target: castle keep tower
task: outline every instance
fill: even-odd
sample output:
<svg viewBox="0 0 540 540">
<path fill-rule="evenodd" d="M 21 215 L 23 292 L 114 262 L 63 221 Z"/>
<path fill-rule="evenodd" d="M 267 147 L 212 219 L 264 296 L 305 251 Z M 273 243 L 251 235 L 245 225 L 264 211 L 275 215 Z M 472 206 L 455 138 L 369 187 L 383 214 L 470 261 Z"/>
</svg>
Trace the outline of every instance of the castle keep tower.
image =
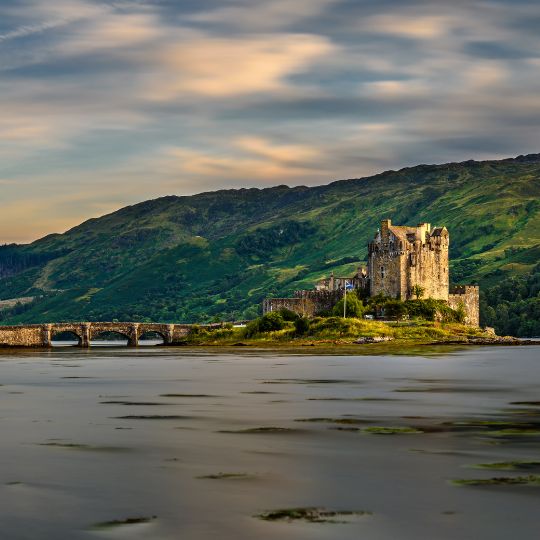
<svg viewBox="0 0 540 540">
<path fill-rule="evenodd" d="M 415 298 L 415 286 L 423 287 L 423 298 L 432 298 L 448 301 L 449 287 L 448 257 L 449 237 L 447 227 L 436 227 L 432 229 L 430 223 L 422 223 L 415 227 L 399 226 L 392 225 L 391 219 L 381 221 L 381 227 L 368 247 L 368 269 L 370 280 L 370 296 L 380 293 L 403 300 Z"/>
</svg>

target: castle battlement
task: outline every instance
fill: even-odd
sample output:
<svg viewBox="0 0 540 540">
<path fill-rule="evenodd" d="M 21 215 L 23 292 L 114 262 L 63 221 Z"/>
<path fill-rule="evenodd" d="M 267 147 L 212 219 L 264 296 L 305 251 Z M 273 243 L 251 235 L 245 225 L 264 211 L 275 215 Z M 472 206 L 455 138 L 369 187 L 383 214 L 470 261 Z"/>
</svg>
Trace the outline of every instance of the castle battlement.
<svg viewBox="0 0 540 540">
<path fill-rule="evenodd" d="M 455 285 L 450 287 L 449 292 L 451 294 L 459 295 L 460 294 L 467 294 L 477 292 L 479 292 L 479 286 L 475 285 Z"/>
</svg>

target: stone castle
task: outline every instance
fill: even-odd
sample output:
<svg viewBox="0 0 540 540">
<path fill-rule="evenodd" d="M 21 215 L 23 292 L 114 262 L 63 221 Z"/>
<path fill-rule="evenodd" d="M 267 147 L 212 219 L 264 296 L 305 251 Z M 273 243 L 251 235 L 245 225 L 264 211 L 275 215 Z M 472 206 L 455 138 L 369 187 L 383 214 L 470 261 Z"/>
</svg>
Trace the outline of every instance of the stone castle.
<svg viewBox="0 0 540 540">
<path fill-rule="evenodd" d="M 428 223 L 421 223 L 415 227 L 393 225 L 390 219 L 384 219 L 373 240 L 368 245 L 368 269 L 360 267 L 355 275 L 350 277 L 337 277 L 332 274 L 318 282 L 313 290 L 296 291 L 293 298 L 270 298 L 263 301 L 263 312 L 275 311 L 284 308 L 289 309 L 303 315 L 312 316 L 330 309 L 343 296 L 346 284 L 353 288 L 362 290 L 365 296 L 374 296 L 380 293 L 393 298 L 404 300 L 416 298 L 420 291 L 422 298 L 444 299 L 453 310 L 462 307 L 466 315 L 465 323 L 475 326 L 479 326 L 479 287 L 471 285 L 449 287 L 449 234 L 446 227 L 433 227 Z"/>
</svg>

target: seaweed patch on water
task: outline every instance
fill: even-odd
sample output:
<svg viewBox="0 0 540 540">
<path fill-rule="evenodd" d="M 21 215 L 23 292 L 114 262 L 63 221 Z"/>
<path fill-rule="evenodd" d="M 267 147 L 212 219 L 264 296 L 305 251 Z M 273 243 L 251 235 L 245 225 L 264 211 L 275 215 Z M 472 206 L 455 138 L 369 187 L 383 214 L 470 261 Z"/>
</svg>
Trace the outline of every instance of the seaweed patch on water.
<svg viewBox="0 0 540 540">
<path fill-rule="evenodd" d="M 350 398 L 344 397 L 313 397 L 309 398 L 305 398 L 309 401 L 336 401 L 351 402 L 356 401 L 379 402 L 389 402 L 402 401 L 401 399 L 395 398 L 386 398 L 380 397 L 382 398 L 372 397 L 348 397 Z"/>
<path fill-rule="evenodd" d="M 156 515 L 148 517 L 141 516 L 135 517 L 129 517 L 125 519 L 118 520 L 114 520 L 102 522 L 97 523 L 91 526 L 92 529 L 102 529 L 115 528 L 120 526 L 142 524 L 146 524 L 151 522 L 156 519 L 158 519 Z"/>
<path fill-rule="evenodd" d="M 130 420 L 134 419 L 147 420 L 169 420 L 190 419 L 194 417 L 179 415 L 126 415 L 124 416 L 112 417 L 115 419 L 126 419 Z"/>
<path fill-rule="evenodd" d="M 519 435 L 533 435 L 540 434 L 538 423 L 532 422 L 520 422 L 505 420 L 459 420 L 461 421 L 443 422 L 440 426 L 448 431 L 475 431 L 480 434 L 488 436 L 499 437 L 509 437 Z"/>
<path fill-rule="evenodd" d="M 473 465 L 474 469 L 475 468 L 494 470 L 535 470 L 540 469 L 540 461 L 536 460 L 519 460 L 515 461 L 499 462 L 488 463 L 484 463 Z"/>
<path fill-rule="evenodd" d="M 222 397 L 222 396 L 206 394 L 200 394 L 178 393 L 169 393 L 167 394 L 160 394 L 160 397 L 167 397 L 188 398 L 213 398 Z"/>
<path fill-rule="evenodd" d="M 492 486 L 529 485 L 540 486 L 540 475 L 527 475 L 529 476 L 506 477 L 496 477 L 484 479 L 457 479 L 452 481 L 453 485 L 466 486 Z"/>
<path fill-rule="evenodd" d="M 261 434 L 272 433 L 282 434 L 287 433 L 299 433 L 302 431 L 297 429 L 280 427 L 268 426 L 270 427 L 263 427 L 249 428 L 237 430 L 219 430 L 218 433 L 248 434 L 256 434 L 263 433 Z"/>
<path fill-rule="evenodd" d="M 409 451 L 412 452 L 427 454 L 433 455 L 454 456 L 470 456 L 471 454 L 470 452 L 455 450 L 446 450 L 430 449 L 426 449 L 410 448 Z"/>
<path fill-rule="evenodd" d="M 485 428 L 494 427 L 509 428 L 513 428 L 517 429 L 534 427 L 534 423 L 524 422 L 519 422 L 504 420 L 457 420 L 459 421 L 445 422 L 441 425 L 447 426 L 479 428 L 477 427 Z"/>
<path fill-rule="evenodd" d="M 46 442 L 44 443 L 37 443 L 38 446 L 52 447 L 71 450 L 79 450 L 99 452 L 127 452 L 132 449 L 124 447 L 108 446 L 96 446 L 84 444 L 77 443 L 59 442 Z"/>
<path fill-rule="evenodd" d="M 536 437 L 540 436 L 540 430 L 533 428 L 529 428 L 523 427 L 517 428 L 509 428 L 492 431 L 484 433 L 489 436 L 498 437 L 524 437 L 522 436 Z"/>
<path fill-rule="evenodd" d="M 362 430 L 364 433 L 386 435 L 405 434 L 420 434 L 425 432 L 420 429 L 412 427 L 407 426 L 403 427 L 396 427 L 374 426 L 370 426 Z"/>
<path fill-rule="evenodd" d="M 357 384 L 362 381 L 349 380 L 337 379 L 297 379 L 294 378 L 290 379 L 279 379 L 267 380 L 261 381 L 261 384 Z"/>
<path fill-rule="evenodd" d="M 349 523 L 351 518 L 372 515 L 372 512 L 366 511 L 330 510 L 324 508 L 310 507 L 301 507 L 297 508 L 280 509 L 264 512 L 253 516 L 266 521 L 282 521 L 291 522 L 300 520 L 315 523 Z"/>
<path fill-rule="evenodd" d="M 408 393 L 481 393 L 504 392 L 509 390 L 505 388 L 493 387 L 466 387 L 434 386 L 429 386 L 425 387 L 405 387 L 394 389 L 393 392 Z"/>
<path fill-rule="evenodd" d="M 128 406 L 169 406 L 174 405 L 173 403 L 153 402 L 149 402 L 127 401 L 122 401 L 113 400 L 109 401 L 100 401 L 99 404 L 116 404 Z"/>
<path fill-rule="evenodd" d="M 228 479 L 251 479 L 255 476 L 245 473 L 226 473 L 220 472 L 213 474 L 198 476 L 195 478 L 200 479 L 224 480 Z"/>
<path fill-rule="evenodd" d="M 540 409 L 536 408 L 531 408 L 523 409 L 519 408 L 521 409 L 505 409 L 504 413 L 516 416 L 531 416 L 536 417 L 540 416 Z"/>
<path fill-rule="evenodd" d="M 511 405 L 517 405 L 536 406 L 540 406 L 540 401 L 516 401 L 514 402 L 510 402 Z"/>
<path fill-rule="evenodd" d="M 371 421 L 361 419 L 353 418 L 334 418 L 316 417 L 314 418 L 305 418 L 295 419 L 295 422 L 323 423 L 333 423 L 338 424 L 353 425 L 369 423 Z"/>
<path fill-rule="evenodd" d="M 262 390 L 258 391 L 244 391 L 239 393 L 244 394 L 251 394 L 255 395 L 260 394 L 266 395 L 271 394 L 275 395 L 280 393 L 276 392 L 268 391 L 263 391 Z"/>
</svg>

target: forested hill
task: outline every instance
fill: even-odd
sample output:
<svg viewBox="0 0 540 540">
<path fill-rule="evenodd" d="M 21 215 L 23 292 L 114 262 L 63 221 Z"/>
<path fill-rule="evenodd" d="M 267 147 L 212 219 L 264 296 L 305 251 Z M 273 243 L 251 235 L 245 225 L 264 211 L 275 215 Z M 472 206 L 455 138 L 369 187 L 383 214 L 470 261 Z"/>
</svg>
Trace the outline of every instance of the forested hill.
<svg viewBox="0 0 540 540">
<path fill-rule="evenodd" d="M 483 303 L 484 319 L 493 325 L 502 309 L 514 333 L 540 333 L 538 288 L 532 270 L 540 259 L 540 153 L 506 160 L 416 166 L 367 178 L 344 180 L 313 188 L 279 186 L 266 189 L 223 190 L 186 197 L 169 196 L 131 206 L 100 218 L 89 220 L 63 234 L 51 235 L 27 245 L 0 246 L 0 300 L 34 296 L 35 301 L 0 311 L 1 324 L 68 320 L 144 320 L 188 322 L 255 317 L 262 299 L 269 295 L 287 295 L 297 288 L 313 286 L 314 281 L 332 271 L 342 274 L 352 273 L 359 262 L 366 260 L 368 242 L 384 217 L 398 224 L 414 224 L 425 221 L 449 227 L 451 243 L 451 280 L 455 283 L 479 283 L 487 293 Z M 504 288 L 510 279 L 529 284 L 519 288 L 519 300 Z"/>
</svg>

